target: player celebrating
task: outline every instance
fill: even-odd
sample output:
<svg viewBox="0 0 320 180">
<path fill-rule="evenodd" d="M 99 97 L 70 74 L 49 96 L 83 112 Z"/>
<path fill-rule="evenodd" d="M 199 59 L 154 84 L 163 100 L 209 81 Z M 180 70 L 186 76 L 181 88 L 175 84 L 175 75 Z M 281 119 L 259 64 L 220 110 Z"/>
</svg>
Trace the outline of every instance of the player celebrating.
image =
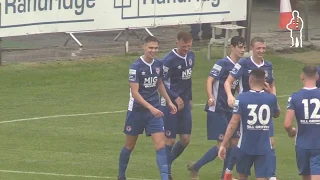
<svg viewBox="0 0 320 180">
<path fill-rule="evenodd" d="M 320 66 L 318 66 L 317 69 L 318 76 L 317 79 L 316 85 L 319 89 L 320 87 Z"/>
<path fill-rule="evenodd" d="M 256 179 L 259 180 L 265 180 L 272 175 L 272 168 L 270 163 L 270 159 L 272 148 L 270 141 L 270 137 L 269 130 L 271 125 L 272 117 L 278 117 L 280 113 L 278 106 L 276 95 L 264 91 L 265 75 L 265 71 L 259 68 L 260 69 L 254 69 L 250 72 L 249 79 L 250 90 L 244 93 L 238 95 L 234 105 L 233 114 L 232 118 L 228 126 L 225 137 L 219 149 L 219 156 L 221 159 L 225 159 L 226 153 L 226 148 L 228 145 L 230 139 L 240 122 L 240 127 L 241 133 L 238 145 L 239 149 L 239 158 L 237 164 L 237 171 L 241 180 L 247 179 L 250 174 L 250 170 L 253 164 L 254 164 Z"/>
<path fill-rule="evenodd" d="M 188 166 L 188 169 L 191 173 L 192 179 L 198 179 L 198 172 L 202 166 L 212 161 L 217 157 L 220 144 L 223 139 L 227 126 L 231 118 L 232 114 L 232 110 L 228 105 L 227 100 L 227 96 L 224 89 L 224 83 L 228 76 L 230 71 L 232 70 L 234 66 L 244 54 L 245 50 L 245 39 L 240 36 L 236 36 L 231 39 L 231 52 L 230 56 L 220 60 L 216 62 L 211 71 L 207 79 L 207 83 L 206 87 L 207 91 L 208 99 L 205 109 L 207 113 L 207 140 L 217 140 L 217 145 L 207 151 L 207 153 L 199 160 L 195 163 Z M 235 81 L 232 87 L 232 93 L 234 94 L 238 86 L 238 81 Z M 228 161 L 226 160 L 223 167 L 222 178 L 223 178 L 226 167 Z M 230 158 L 229 157 L 230 147 L 227 150 L 227 155 L 226 159 Z M 239 138 L 239 132 L 234 134 L 234 138 Z"/>
<path fill-rule="evenodd" d="M 284 123 L 284 127 L 287 132 L 289 137 L 293 137 L 296 136 L 296 129 L 292 127 L 292 122 L 295 116 L 296 117 L 298 129 L 298 133 L 296 139 L 296 147 L 295 147 L 297 162 L 299 173 L 302 177 L 303 180 L 313 180 L 320 179 L 320 168 L 319 164 L 320 152 L 320 124 L 319 126 L 320 118 L 320 89 L 316 88 L 317 70 L 315 66 L 305 66 L 302 73 L 301 77 L 304 87 L 299 91 L 294 93 L 289 97 L 285 120 Z"/>
<path fill-rule="evenodd" d="M 249 83 L 249 75 L 252 70 L 259 68 L 263 69 L 266 73 L 266 79 L 265 88 L 268 88 L 272 94 L 276 95 L 276 90 L 274 82 L 273 73 L 272 63 L 263 59 L 263 56 L 266 50 L 266 45 L 264 39 L 260 37 L 254 37 L 251 42 L 252 56 L 247 58 L 242 59 L 235 65 L 227 79 L 225 83 L 225 90 L 228 97 L 228 103 L 230 107 L 233 107 L 235 100 L 234 96 L 231 91 L 231 87 L 233 82 L 237 79 L 239 79 L 239 90 L 240 88 L 239 94 L 245 92 L 249 91 L 250 88 Z M 235 145 L 232 149 L 228 167 L 227 167 L 225 176 L 225 180 L 229 180 L 232 178 L 231 174 L 239 153 L 239 149 Z M 273 121 L 271 121 L 270 130 L 270 138 L 272 145 L 273 149 L 272 150 L 273 154 L 271 162 L 273 166 L 273 174 L 270 180 L 276 180 L 275 174 L 276 170 L 276 156 L 274 146 L 273 134 L 274 135 Z"/>
<path fill-rule="evenodd" d="M 163 114 L 159 109 L 160 108 L 158 90 L 160 93 L 166 100 L 170 109 L 171 113 L 175 114 L 177 110 L 175 106 L 171 101 L 165 89 L 162 79 L 163 74 L 161 61 L 154 59 L 156 54 L 158 51 L 158 41 L 154 36 L 149 36 L 145 39 L 144 48 L 144 55 L 131 64 L 129 71 L 130 97 L 124 132 L 126 135 L 126 139 L 125 146 L 122 148 L 119 159 L 119 169 L 118 180 L 125 180 L 126 178 L 125 174 L 129 161 L 130 155 L 134 148 L 139 134 L 142 134 L 145 128 L 147 135 L 151 135 L 156 151 L 157 164 L 160 171 L 161 180 L 168 180 L 168 166 L 165 145 L 164 126 L 162 118 Z"/>
<path fill-rule="evenodd" d="M 173 102 L 177 105 L 179 111 L 175 114 L 171 114 L 169 109 L 166 106 L 166 102 L 162 97 L 161 104 L 163 107 L 164 116 L 165 134 L 167 138 L 166 143 L 166 148 L 168 159 L 170 179 L 172 179 L 171 172 L 171 165 L 174 160 L 181 154 L 190 142 L 190 138 L 192 126 L 191 106 L 192 104 L 192 83 L 191 78 L 194 65 L 195 61 L 195 55 L 190 49 L 192 45 L 192 37 L 190 33 L 181 31 L 177 35 L 177 47 L 165 55 L 162 61 L 163 62 L 164 80 L 168 94 Z M 180 134 L 180 141 L 175 143 L 176 134 Z"/>
</svg>

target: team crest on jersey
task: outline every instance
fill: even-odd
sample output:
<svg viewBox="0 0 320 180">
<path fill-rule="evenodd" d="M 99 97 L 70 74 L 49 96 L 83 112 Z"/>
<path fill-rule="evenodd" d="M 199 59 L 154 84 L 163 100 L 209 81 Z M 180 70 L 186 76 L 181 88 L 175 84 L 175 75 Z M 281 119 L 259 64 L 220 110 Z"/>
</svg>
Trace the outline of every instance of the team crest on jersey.
<svg viewBox="0 0 320 180">
<path fill-rule="evenodd" d="M 166 131 L 166 136 L 170 136 L 171 135 L 171 131 Z"/>
<path fill-rule="evenodd" d="M 265 70 L 265 77 L 268 77 L 268 72 L 269 71 Z"/>
<path fill-rule="evenodd" d="M 223 141 L 222 140 L 224 139 L 224 135 L 222 134 L 219 135 L 219 140 Z"/>
<path fill-rule="evenodd" d="M 156 69 L 156 73 L 159 74 L 160 74 L 160 68 L 158 66 Z"/>
<path fill-rule="evenodd" d="M 131 126 L 127 126 L 126 129 L 126 131 L 130 132 L 132 130 Z"/>
<path fill-rule="evenodd" d="M 191 66 L 193 62 L 192 63 L 192 59 L 189 59 L 189 65 Z"/>
<path fill-rule="evenodd" d="M 180 64 L 177 68 L 180 69 L 182 68 Z"/>
</svg>

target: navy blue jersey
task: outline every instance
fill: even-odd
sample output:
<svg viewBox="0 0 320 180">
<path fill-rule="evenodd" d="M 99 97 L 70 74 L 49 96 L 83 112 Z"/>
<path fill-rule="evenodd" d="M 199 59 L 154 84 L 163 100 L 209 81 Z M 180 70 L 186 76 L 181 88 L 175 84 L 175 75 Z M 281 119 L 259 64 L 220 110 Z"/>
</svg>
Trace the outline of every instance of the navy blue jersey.
<svg viewBox="0 0 320 180">
<path fill-rule="evenodd" d="M 141 56 L 140 58 L 131 64 L 129 71 L 129 82 L 132 83 L 139 83 L 139 92 L 142 97 L 149 103 L 155 107 L 159 107 L 158 81 L 158 79 L 163 77 L 162 64 L 162 62 L 158 60 L 154 59 L 152 63 L 148 63 L 144 61 L 144 60 Z M 132 111 L 145 109 L 142 105 L 137 102 L 132 96 L 131 92 L 131 88 L 130 91 L 130 98 L 129 102 L 128 109 Z"/>
<path fill-rule="evenodd" d="M 288 105 L 287 109 L 291 109 L 295 111 L 296 121 L 297 119 L 298 132 L 296 138 L 296 145 L 302 148 L 307 149 L 320 149 L 320 93 L 320 89 L 316 88 L 304 88 L 299 91 L 294 93 L 289 97 L 288 101 Z"/>
<path fill-rule="evenodd" d="M 206 111 L 219 112 L 232 112 L 232 108 L 230 108 L 227 102 L 227 95 L 224 88 L 224 84 L 230 72 L 233 68 L 235 64 L 229 57 L 220 60 L 216 62 L 217 63 L 213 66 L 209 75 L 210 76 L 214 78 L 213 91 L 212 93 L 215 101 L 215 106 L 209 107 L 207 103 L 205 109 Z M 234 95 L 238 86 L 238 80 L 235 80 L 232 85 L 231 90 L 232 94 Z"/>
<path fill-rule="evenodd" d="M 274 80 L 273 73 L 272 63 L 264 60 L 262 64 L 259 65 L 254 62 L 251 55 L 251 57 L 239 59 L 241 60 L 235 65 L 230 74 L 230 75 L 236 79 L 239 79 L 239 93 L 246 92 L 250 90 L 249 81 L 249 75 L 252 70 L 258 68 L 262 68 L 266 73 L 266 82 L 270 84 L 273 83 Z"/>
<path fill-rule="evenodd" d="M 238 95 L 234 106 L 233 113 L 241 115 L 240 127 L 240 131 L 241 135 L 239 139 L 238 146 L 242 152 L 251 155 L 263 155 L 268 153 L 271 149 L 270 137 L 269 130 L 270 124 L 275 113 L 279 111 L 277 104 L 277 97 L 273 94 L 262 91 L 258 92 L 250 90 L 249 91 Z"/>
<path fill-rule="evenodd" d="M 192 100 L 192 81 L 191 81 L 193 66 L 194 68 L 195 58 L 195 54 L 191 51 L 188 52 L 186 56 L 183 57 L 176 52 L 176 49 L 174 49 L 167 54 L 166 54 L 162 61 L 163 65 L 163 69 L 164 75 L 163 80 L 167 90 L 168 95 L 169 95 L 172 100 L 177 99 L 175 98 L 180 97 L 185 103 L 191 100 Z M 160 104 L 165 105 L 165 101 L 162 97 L 161 102 Z"/>
<path fill-rule="evenodd" d="M 317 88 L 320 88 L 320 66 L 317 67 L 319 79 L 317 80 L 316 84 Z"/>
</svg>

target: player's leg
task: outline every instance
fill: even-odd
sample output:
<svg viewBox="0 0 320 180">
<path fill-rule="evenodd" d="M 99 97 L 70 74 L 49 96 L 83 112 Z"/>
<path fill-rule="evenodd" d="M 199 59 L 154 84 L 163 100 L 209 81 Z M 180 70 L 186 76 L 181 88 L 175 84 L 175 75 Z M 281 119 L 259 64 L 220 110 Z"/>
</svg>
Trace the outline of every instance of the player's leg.
<svg viewBox="0 0 320 180">
<path fill-rule="evenodd" d="M 143 133 L 143 123 L 140 117 L 140 112 L 136 112 L 128 111 L 127 114 L 126 122 L 124 128 L 124 132 L 126 136 L 125 144 L 120 153 L 119 162 L 119 168 L 118 179 L 121 180 L 125 180 L 126 178 L 125 174 L 128 164 L 130 157 L 130 155 L 134 148 L 136 144 L 137 138 L 138 140 L 138 135 Z"/>
<path fill-rule="evenodd" d="M 234 133 L 230 143 L 231 145 L 230 156 L 227 161 L 227 167 L 225 171 L 225 176 L 224 174 L 225 179 L 231 179 L 232 177 L 232 172 L 234 167 L 238 160 L 240 151 L 238 147 L 238 143 L 240 136 L 240 126 L 238 126 L 236 132 Z M 230 120 L 232 116 L 232 113 L 228 114 L 229 118 L 228 116 L 229 120 Z"/>
<path fill-rule="evenodd" d="M 148 117 L 148 123 L 146 127 L 146 131 L 147 135 L 151 135 L 156 152 L 156 159 L 158 167 L 160 174 L 161 180 L 169 180 L 168 165 L 168 160 L 165 148 L 165 141 L 164 126 L 163 119 L 161 118 L 157 118 L 155 117 L 150 113 Z"/>
<path fill-rule="evenodd" d="M 220 113 L 219 113 L 208 111 L 207 114 L 207 139 L 210 140 L 216 140 L 218 144 L 208 150 L 199 160 L 194 163 L 188 165 L 188 167 L 187 167 L 190 172 L 190 174 L 193 179 L 197 179 L 198 177 L 198 173 L 201 167 L 208 163 L 212 161 L 217 157 L 219 149 L 221 142 L 223 139 L 225 131 L 227 126 L 227 122 L 225 121 L 224 120 Z M 229 151 L 227 151 L 227 155 Z"/>
<path fill-rule="evenodd" d="M 175 142 L 176 136 L 176 131 L 177 127 L 176 122 L 177 124 L 177 120 L 176 116 L 181 112 L 177 112 L 176 114 L 172 114 L 170 113 L 170 109 L 167 107 L 163 107 L 162 110 L 164 114 L 163 120 L 164 124 L 166 141 L 165 142 L 165 146 L 168 162 L 168 168 L 169 174 L 171 177 L 171 172 L 172 156 L 172 149 Z"/>
<path fill-rule="evenodd" d="M 252 155 L 249 155 L 245 153 L 240 150 L 237 164 L 236 168 L 238 175 L 239 180 L 247 180 L 249 175 L 251 175 L 250 171 L 252 166 L 254 162 L 254 158 L 256 158 Z"/>
<path fill-rule="evenodd" d="M 257 180 L 266 180 L 272 175 L 273 167 L 271 161 L 273 160 L 269 157 L 273 155 L 272 154 L 270 151 L 268 154 L 262 155 L 255 155 L 254 164 L 256 179 Z"/>
<path fill-rule="evenodd" d="M 320 149 L 316 149 L 312 150 L 309 150 L 310 158 L 310 168 L 311 180 L 319 180 L 320 178 Z"/>
<path fill-rule="evenodd" d="M 296 161 L 298 169 L 299 175 L 303 177 L 301 178 L 304 180 L 311 180 L 310 163 L 310 157 L 308 151 L 308 150 L 301 148 L 297 146 L 295 147 L 296 155 Z"/>
<path fill-rule="evenodd" d="M 270 140 L 272 148 L 271 151 L 272 155 L 271 153 L 271 161 L 270 161 L 272 168 L 272 176 L 268 179 L 271 180 L 276 180 L 276 163 L 277 165 L 276 156 L 275 148 L 274 139 L 274 124 L 273 120 L 272 120 L 269 127 L 271 128 L 269 129 L 270 135 Z"/>
<path fill-rule="evenodd" d="M 177 128 L 176 130 L 179 135 L 180 140 L 176 142 L 173 147 L 172 152 L 172 161 L 173 161 L 182 154 L 182 153 L 188 145 L 190 141 L 192 125 L 192 119 L 191 108 L 189 103 L 185 103 L 184 108 L 184 109 L 179 112 L 176 117 L 177 119 Z"/>
</svg>

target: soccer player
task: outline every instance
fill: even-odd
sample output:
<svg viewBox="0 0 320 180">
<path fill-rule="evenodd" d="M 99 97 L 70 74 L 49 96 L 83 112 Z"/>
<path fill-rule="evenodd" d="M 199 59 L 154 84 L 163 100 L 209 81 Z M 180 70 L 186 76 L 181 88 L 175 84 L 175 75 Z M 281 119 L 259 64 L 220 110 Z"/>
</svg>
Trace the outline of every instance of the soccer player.
<svg viewBox="0 0 320 180">
<path fill-rule="evenodd" d="M 320 88 L 320 66 L 317 67 L 317 71 L 318 77 L 317 75 L 317 80 L 316 84 L 317 88 Z"/>
<path fill-rule="evenodd" d="M 299 175 L 301 175 L 303 180 L 315 180 L 320 179 L 320 168 L 319 164 L 320 160 L 320 123 L 320 89 L 316 87 L 317 74 L 317 70 L 315 66 L 305 66 L 301 75 L 301 79 L 304 85 L 302 89 L 294 93 L 289 97 L 285 120 L 284 123 L 284 127 L 287 132 L 289 137 L 296 137 L 296 147 L 295 145 L 297 167 L 299 171 Z M 297 121 L 298 133 L 297 133 L 296 129 L 292 127 L 292 123 L 295 116 Z"/>
<path fill-rule="evenodd" d="M 170 96 L 171 100 L 178 108 L 178 112 L 175 114 L 171 114 L 169 109 L 166 106 L 166 101 L 161 97 L 161 105 L 163 106 L 165 131 L 166 138 L 166 148 L 168 159 L 170 179 L 172 179 L 171 172 L 171 165 L 174 160 L 181 154 L 190 142 L 190 138 L 192 126 L 192 117 L 191 113 L 192 99 L 192 80 L 191 82 L 192 72 L 195 61 L 195 54 L 189 49 L 191 48 L 193 39 L 190 33 L 182 31 L 177 34 L 177 39 L 176 43 L 177 47 L 165 55 L 162 61 L 163 62 L 164 80 L 169 97 Z M 179 135 L 180 141 L 175 142 L 176 137 L 177 133 Z"/>
<path fill-rule="evenodd" d="M 249 75 L 251 71 L 258 68 L 263 69 L 266 73 L 265 72 L 266 78 L 265 89 L 268 88 L 272 94 L 276 95 L 276 89 L 274 81 L 272 63 L 263 59 L 264 54 L 266 50 L 266 45 L 264 39 L 260 37 L 254 37 L 251 42 L 252 56 L 245 58 L 241 59 L 234 67 L 230 73 L 224 85 L 226 93 L 228 97 L 228 103 L 230 107 L 233 107 L 235 100 L 234 96 L 231 91 L 231 87 L 233 82 L 237 79 L 239 79 L 239 90 L 240 88 L 239 94 L 250 90 L 249 81 Z M 239 153 L 239 149 L 235 145 L 231 151 L 231 155 L 227 169 L 226 168 L 225 180 L 230 180 L 231 176 L 232 170 L 236 162 Z M 270 140 L 272 144 L 273 149 L 272 150 L 273 154 L 271 163 L 273 164 L 273 174 L 270 180 L 276 180 L 276 156 L 274 146 L 274 141 L 273 136 L 274 134 L 273 121 L 271 121 L 270 130 Z"/>
<path fill-rule="evenodd" d="M 200 168 L 206 164 L 212 161 L 217 157 L 220 144 L 223 140 L 226 129 L 232 115 L 232 108 L 229 107 L 227 101 L 227 96 L 224 89 L 224 83 L 234 66 L 244 54 L 245 50 L 245 39 L 240 36 L 236 36 L 231 39 L 231 44 L 230 46 L 231 52 L 230 56 L 225 57 L 225 58 L 218 61 L 216 63 L 212 68 L 207 80 L 206 88 L 207 92 L 208 100 L 205 109 L 207 113 L 207 140 L 217 140 L 217 145 L 208 150 L 206 154 L 199 160 L 195 163 L 188 166 L 188 170 L 191 172 L 190 174 L 193 179 L 197 179 Z M 234 94 L 238 86 L 238 82 L 239 81 L 235 80 L 232 86 L 232 93 Z M 224 163 L 224 165 L 221 178 L 223 179 L 225 169 L 228 162 L 227 160 Z M 234 138 L 239 138 L 239 132 L 234 134 Z M 227 150 L 227 159 L 229 158 L 230 147 Z M 232 143 L 236 145 L 236 140 Z"/>
<path fill-rule="evenodd" d="M 278 106 L 277 99 L 274 94 L 264 91 L 265 75 L 265 71 L 259 68 L 258 69 L 254 69 L 250 72 L 249 79 L 250 90 L 244 93 L 238 95 L 234 105 L 232 118 L 229 124 L 223 141 L 220 146 L 219 152 L 219 156 L 221 159 L 225 159 L 227 145 L 240 122 L 240 138 L 238 143 L 239 151 L 239 156 L 237 164 L 237 170 L 240 180 L 246 180 L 250 174 L 250 170 L 254 163 L 256 180 L 267 180 L 272 174 L 272 167 L 270 162 L 270 157 L 272 153 L 272 147 L 270 141 L 270 135 L 269 130 L 271 125 L 272 117 L 277 118 L 280 113 Z"/>
<path fill-rule="evenodd" d="M 129 71 L 130 97 L 124 131 L 126 135 L 126 141 L 124 146 L 121 151 L 119 159 L 119 169 L 118 180 L 125 180 L 126 178 L 125 174 L 129 161 L 130 155 L 134 148 L 139 134 L 142 134 L 145 129 L 148 136 L 151 135 L 156 151 L 157 164 L 160 172 L 161 180 L 168 180 L 168 166 L 165 145 L 164 126 L 162 117 L 164 113 L 159 110 L 160 106 L 158 91 L 166 100 L 172 114 L 176 113 L 177 110 L 175 106 L 171 101 L 166 91 L 162 80 L 163 74 L 161 61 L 155 59 L 155 56 L 158 51 L 158 41 L 154 36 L 149 36 L 145 38 L 144 47 L 144 55 L 140 57 L 134 62 L 131 65 Z"/>
</svg>

